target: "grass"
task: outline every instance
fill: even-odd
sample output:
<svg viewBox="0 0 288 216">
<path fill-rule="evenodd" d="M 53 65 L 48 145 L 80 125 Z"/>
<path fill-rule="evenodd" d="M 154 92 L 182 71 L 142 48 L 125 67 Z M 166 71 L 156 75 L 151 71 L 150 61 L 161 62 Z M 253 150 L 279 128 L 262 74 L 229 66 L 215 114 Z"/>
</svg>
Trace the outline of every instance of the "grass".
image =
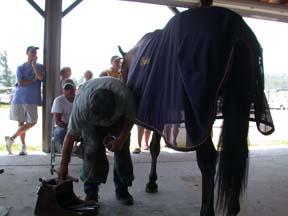
<svg viewBox="0 0 288 216">
<path fill-rule="evenodd" d="M 267 145 L 271 146 L 276 145 L 288 145 L 288 140 L 270 140 L 263 143 L 262 141 L 262 143 L 254 144 L 253 143 L 248 145 L 251 146 L 256 146 Z"/>
<path fill-rule="evenodd" d="M 249 149 L 259 149 L 263 148 L 263 149 L 268 147 L 269 148 L 288 148 L 288 140 L 271 140 L 269 141 L 256 144 L 249 144 Z"/>
<path fill-rule="evenodd" d="M 10 109 L 10 104 L 6 104 L 0 103 L 0 108 L 3 109 Z"/>
<path fill-rule="evenodd" d="M 42 151 L 42 148 L 40 144 L 36 146 L 32 145 L 34 146 L 27 146 L 27 149 L 28 153 L 30 151 Z M 15 145 L 12 145 L 12 152 L 19 152 L 20 150 L 21 145 L 17 144 L 13 144 Z M 7 151 L 6 148 L 5 144 L 0 144 L 0 151 Z"/>
</svg>

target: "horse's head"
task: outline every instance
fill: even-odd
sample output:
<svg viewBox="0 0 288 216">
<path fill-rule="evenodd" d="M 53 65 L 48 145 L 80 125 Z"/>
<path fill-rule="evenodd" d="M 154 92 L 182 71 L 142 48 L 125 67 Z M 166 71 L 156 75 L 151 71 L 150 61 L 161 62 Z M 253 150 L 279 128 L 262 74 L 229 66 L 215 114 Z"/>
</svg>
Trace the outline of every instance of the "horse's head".
<svg viewBox="0 0 288 216">
<path fill-rule="evenodd" d="M 129 70 L 129 67 L 136 61 L 140 59 L 143 64 L 147 63 L 147 58 L 144 56 L 141 55 L 144 53 L 142 53 L 146 48 L 150 41 L 152 37 L 157 36 L 158 36 L 161 31 L 162 30 L 156 30 L 153 32 L 151 32 L 144 35 L 133 48 L 128 51 L 129 52 L 124 52 L 120 46 L 118 46 L 119 51 L 123 58 L 123 59 L 120 71 L 121 71 L 122 79 L 124 82 L 125 83 L 127 82 Z M 138 57 L 140 56 L 141 58 Z"/>
<path fill-rule="evenodd" d="M 133 57 L 134 57 L 139 47 L 139 41 L 132 49 L 127 52 L 124 52 L 120 46 L 118 46 L 119 51 L 122 56 L 123 60 L 122 61 L 121 69 L 120 69 L 122 80 L 125 84 L 126 83 L 128 78 L 129 68 L 131 64 L 132 60 L 133 62 Z"/>
</svg>

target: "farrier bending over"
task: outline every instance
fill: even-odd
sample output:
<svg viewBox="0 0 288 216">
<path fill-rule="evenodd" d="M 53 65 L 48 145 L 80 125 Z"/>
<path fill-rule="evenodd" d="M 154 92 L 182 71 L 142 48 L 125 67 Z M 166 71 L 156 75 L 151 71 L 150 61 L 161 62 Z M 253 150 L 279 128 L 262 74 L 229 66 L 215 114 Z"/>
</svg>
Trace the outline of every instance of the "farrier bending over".
<svg viewBox="0 0 288 216">
<path fill-rule="evenodd" d="M 105 77 L 92 80 L 83 84 L 78 93 L 74 101 L 73 109 L 71 115 L 68 126 L 68 130 L 64 140 L 62 156 L 58 177 L 64 179 L 68 174 L 68 165 L 70 161 L 73 144 L 81 136 L 83 141 L 82 143 L 84 151 L 83 154 L 83 170 L 81 178 L 84 182 L 84 191 L 86 194 L 86 200 L 93 200 L 98 202 L 98 191 L 100 183 L 106 183 L 109 167 L 109 163 L 106 154 L 106 150 L 103 141 L 105 137 L 113 135 L 117 138 L 111 143 L 110 150 L 114 152 L 114 180 L 116 197 L 122 204 L 129 205 L 133 204 L 133 198 L 128 191 L 128 187 L 131 186 L 134 178 L 133 169 L 130 153 L 130 132 L 132 128 L 136 110 L 136 108 L 133 96 L 129 89 L 120 80 L 110 77 Z"/>
</svg>

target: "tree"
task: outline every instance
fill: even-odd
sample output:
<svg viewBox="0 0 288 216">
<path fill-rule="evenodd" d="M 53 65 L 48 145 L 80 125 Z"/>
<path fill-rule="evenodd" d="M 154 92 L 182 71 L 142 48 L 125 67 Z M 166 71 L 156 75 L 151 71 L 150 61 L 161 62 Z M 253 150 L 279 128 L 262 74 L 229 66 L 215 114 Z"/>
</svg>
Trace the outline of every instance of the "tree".
<svg viewBox="0 0 288 216">
<path fill-rule="evenodd" d="M 7 53 L 5 50 L 4 53 L 1 53 L 0 51 L 0 73 L 1 71 L 0 78 L 0 83 L 2 86 L 9 87 L 13 86 L 15 83 L 15 76 L 11 73 L 13 72 L 9 69 L 8 62 Z"/>
</svg>

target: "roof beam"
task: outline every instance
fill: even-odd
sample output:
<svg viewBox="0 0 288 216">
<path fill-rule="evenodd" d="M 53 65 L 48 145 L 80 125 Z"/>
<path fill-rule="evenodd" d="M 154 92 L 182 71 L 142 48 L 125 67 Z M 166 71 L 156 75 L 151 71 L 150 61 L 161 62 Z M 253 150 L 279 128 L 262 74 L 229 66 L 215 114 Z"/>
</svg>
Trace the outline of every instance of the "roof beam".
<svg viewBox="0 0 288 216">
<path fill-rule="evenodd" d="M 63 17 L 69 13 L 71 11 L 79 4 L 84 0 L 75 0 L 72 4 L 63 11 L 62 16 Z"/>
<path fill-rule="evenodd" d="M 213 5 L 228 8 L 242 15 L 242 16 L 255 18 L 262 19 L 277 21 L 282 22 L 288 22 L 288 4 L 273 4 L 267 3 L 257 0 L 214 0 Z M 126 1 L 146 3 L 165 5 L 172 7 L 184 7 L 188 8 L 200 6 L 200 0 L 121 0 Z"/>
<path fill-rule="evenodd" d="M 237 12 L 243 16 L 254 18 L 270 20 L 284 22 L 288 22 L 288 5 L 282 4 L 271 4 L 263 2 L 252 0 L 214 0 L 214 5 L 216 6 L 220 6 L 228 8 Z"/>
<path fill-rule="evenodd" d="M 44 18 L 45 17 L 45 13 L 37 3 L 34 2 L 36 1 L 31 0 L 27 0 L 27 1 L 40 15 Z"/>
<path fill-rule="evenodd" d="M 120 0 L 123 1 L 127 1 L 136 2 L 147 3 L 154 4 L 165 5 L 171 7 L 185 7 L 189 8 L 198 6 L 200 1 L 201 0 Z"/>
<path fill-rule="evenodd" d="M 169 9 L 175 14 L 181 13 L 180 12 L 176 7 L 172 7 L 168 6 Z"/>
</svg>

